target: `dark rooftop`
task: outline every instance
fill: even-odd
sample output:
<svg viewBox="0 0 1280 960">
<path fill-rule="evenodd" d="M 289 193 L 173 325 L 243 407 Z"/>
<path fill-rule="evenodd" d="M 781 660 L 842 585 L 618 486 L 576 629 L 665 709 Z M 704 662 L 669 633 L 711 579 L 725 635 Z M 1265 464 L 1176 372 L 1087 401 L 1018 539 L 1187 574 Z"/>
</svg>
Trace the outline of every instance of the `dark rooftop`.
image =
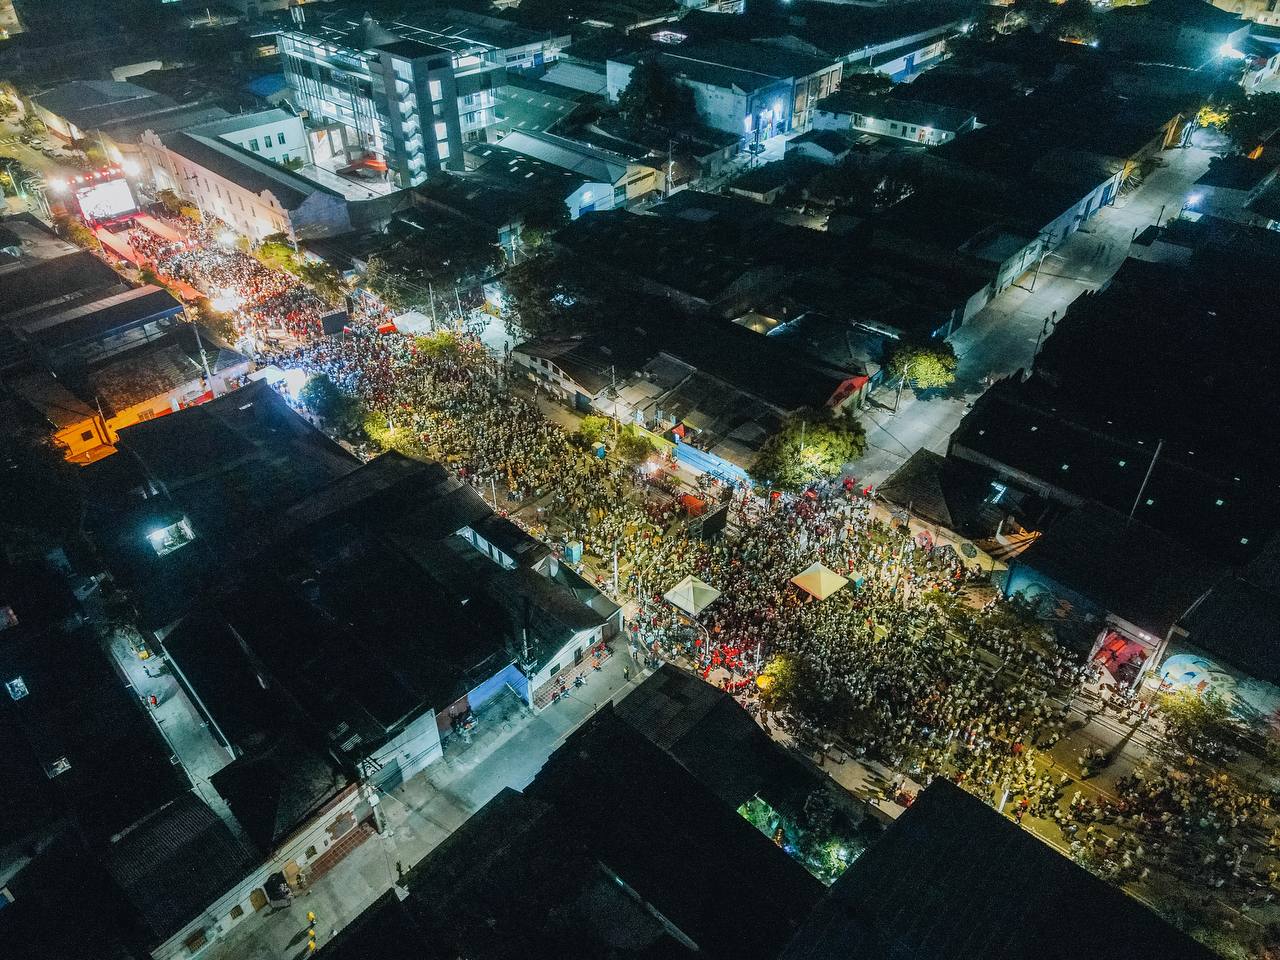
<svg viewBox="0 0 1280 960">
<path fill-rule="evenodd" d="M 1131 623 L 1158 640 L 1166 637 L 1174 624 L 1223 577 L 1223 568 L 1189 551 L 1157 531 L 1095 503 L 1087 503 L 1064 515 L 1033 542 L 1016 561 Z"/>
<path fill-rule="evenodd" d="M 1186 641 L 1253 677 L 1280 686 L 1280 596 L 1241 578 L 1231 577 L 1218 582 L 1208 594 L 1182 617 L 1180 624 L 1187 632 Z M 1242 707 L 1245 701 L 1237 701 Z"/>
<path fill-rule="evenodd" d="M 151 932 L 153 947 L 168 939 L 239 882 L 260 861 L 257 853 L 240 841 L 193 791 L 188 791 L 132 826 L 111 842 L 104 857 L 109 872 L 143 916 Z"/>
<path fill-rule="evenodd" d="M 837 960 L 892 957 L 896 960 L 1047 960 L 1130 960 L 1134 957 L 1160 957 L 1169 960 L 1210 960 L 1214 955 L 1135 900 L 1090 873 L 957 786 L 939 777 L 872 847 L 849 867 L 781 955 L 781 960 Z"/>
<path fill-rule="evenodd" d="M 1275 164 L 1261 158 L 1252 159 L 1244 155 L 1238 154 L 1211 158 L 1208 170 L 1195 181 L 1195 186 L 1251 191 L 1276 170 Z"/>
</svg>

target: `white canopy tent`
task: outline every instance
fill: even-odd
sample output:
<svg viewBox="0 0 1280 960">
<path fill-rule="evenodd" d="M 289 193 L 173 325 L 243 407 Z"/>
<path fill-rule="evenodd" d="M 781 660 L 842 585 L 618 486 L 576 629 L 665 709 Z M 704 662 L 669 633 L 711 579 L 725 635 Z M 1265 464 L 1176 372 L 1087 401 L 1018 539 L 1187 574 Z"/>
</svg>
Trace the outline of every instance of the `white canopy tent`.
<svg viewBox="0 0 1280 960">
<path fill-rule="evenodd" d="M 664 595 L 666 601 L 691 616 L 695 617 L 721 595 L 719 590 L 690 575 L 686 577 Z"/>
<path fill-rule="evenodd" d="M 848 579 L 836 573 L 820 562 L 814 562 L 811 566 L 799 574 L 792 578 L 791 582 L 818 600 L 822 600 L 844 588 L 849 583 Z"/>
<path fill-rule="evenodd" d="M 394 319 L 394 325 L 399 333 L 412 336 L 430 334 L 434 328 L 430 318 L 418 311 L 410 311 Z"/>
</svg>

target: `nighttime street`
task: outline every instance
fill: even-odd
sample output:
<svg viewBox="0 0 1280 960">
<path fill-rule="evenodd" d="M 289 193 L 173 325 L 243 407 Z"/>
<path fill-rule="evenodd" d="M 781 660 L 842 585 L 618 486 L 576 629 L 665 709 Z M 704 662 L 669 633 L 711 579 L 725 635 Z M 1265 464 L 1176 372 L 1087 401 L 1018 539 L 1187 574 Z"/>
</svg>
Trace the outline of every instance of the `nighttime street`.
<svg viewBox="0 0 1280 960">
<path fill-rule="evenodd" d="M 0 940 L 18 960 L 516 960 L 520 958 L 775 960 L 1049 960 L 1054 957 L 1273 960 L 1280 955 L 1280 448 L 1259 427 L 1280 404 L 1280 344 L 1271 310 L 1280 263 L 1280 25 L 1261 3 L 915 0 L 853 5 L 820 0 L 333 2 L 0 0 L 0 498 Z"/>
</svg>

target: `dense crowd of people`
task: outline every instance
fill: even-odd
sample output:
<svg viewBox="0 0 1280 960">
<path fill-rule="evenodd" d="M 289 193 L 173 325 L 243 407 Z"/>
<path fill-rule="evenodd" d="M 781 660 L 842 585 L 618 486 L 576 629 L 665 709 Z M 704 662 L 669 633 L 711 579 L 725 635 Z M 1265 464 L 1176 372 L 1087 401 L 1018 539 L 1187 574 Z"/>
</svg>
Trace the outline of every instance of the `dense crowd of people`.
<svg viewBox="0 0 1280 960">
<path fill-rule="evenodd" d="M 728 505 L 730 519 L 722 536 L 706 540 L 682 521 L 684 510 L 656 463 L 626 466 L 601 458 L 543 415 L 537 404 L 512 388 L 513 371 L 466 331 L 435 340 L 386 335 L 377 318 L 354 319 L 342 334 L 321 336 L 315 323 L 320 305 L 294 281 L 200 234 L 180 245 L 136 230 L 129 241 L 162 272 L 206 289 L 235 290 L 243 299 L 236 316 L 251 331 L 284 326 L 298 343 L 264 351 L 261 360 L 323 376 L 398 427 L 496 504 L 565 549 L 580 543 L 602 586 L 617 576 L 617 593 L 635 602 L 624 640 L 634 661 L 680 660 L 778 722 L 849 758 L 876 762 L 920 784 L 944 776 L 991 801 L 1017 820 L 1039 819 L 1078 860 L 1114 882 L 1144 881 L 1152 869 L 1182 873 L 1215 889 L 1239 888 L 1245 906 L 1270 899 L 1277 875 L 1266 868 L 1270 847 L 1242 840 L 1269 810 L 1267 801 L 1206 768 L 1143 766 L 1119 780 L 1111 797 L 1079 786 L 1115 759 L 1100 749 L 1084 751 L 1069 772 L 1050 753 L 1073 730 L 1071 699 L 1096 672 L 1000 601 L 970 603 L 984 574 L 973 563 L 877 510 L 873 499 L 851 482 L 817 483 L 800 495 L 760 500 L 748 491 L 703 479 L 701 497 Z M 718 598 L 694 617 L 665 601 L 664 592 L 690 574 L 719 590 Z M 824 600 L 807 595 L 791 579 L 818 560 L 850 583 Z M 1122 722 L 1145 723 L 1150 706 L 1133 699 L 1112 705 Z"/>
<path fill-rule="evenodd" d="M 231 245 L 221 243 L 209 228 L 198 224 L 186 226 L 186 237 L 172 241 L 141 225 L 131 228 L 127 242 L 144 260 L 148 261 L 159 276 L 189 284 L 209 298 L 216 308 L 232 312 L 242 332 L 268 344 L 277 344 L 286 336 L 302 342 L 321 333 L 320 320 L 326 306 L 309 290 L 286 272 L 270 269 L 255 258 Z"/>
</svg>

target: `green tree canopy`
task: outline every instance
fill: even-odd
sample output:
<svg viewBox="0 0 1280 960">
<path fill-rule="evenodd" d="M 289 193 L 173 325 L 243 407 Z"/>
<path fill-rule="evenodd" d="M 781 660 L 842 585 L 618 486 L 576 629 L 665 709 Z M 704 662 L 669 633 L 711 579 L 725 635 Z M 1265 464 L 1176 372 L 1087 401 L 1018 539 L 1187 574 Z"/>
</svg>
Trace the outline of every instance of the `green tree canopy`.
<svg viewBox="0 0 1280 960">
<path fill-rule="evenodd" d="M 509 268 L 502 277 L 505 297 L 504 319 L 513 334 L 534 337 L 575 332 L 585 321 L 580 304 L 580 293 L 568 264 L 562 259 L 547 253 L 540 253 Z"/>
<path fill-rule="evenodd" d="M 627 463 L 634 465 L 646 460 L 654 451 L 655 447 L 650 438 L 642 432 L 633 424 L 628 424 L 623 429 L 619 436 L 616 446 L 617 456 Z"/>
<path fill-rule="evenodd" d="M 1182 690 L 1160 696 L 1158 703 L 1170 739 L 1182 748 L 1193 752 L 1211 743 L 1221 744 L 1234 738 L 1237 731 L 1231 717 L 1229 705 L 1222 697 L 1210 690 L 1202 695 L 1189 690 Z"/>
<path fill-rule="evenodd" d="M 1225 96 L 1221 105 L 1226 118 L 1221 127 L 1240 153 L 1250 153 L 1257 147 L 1275 130 L 1280 127 L 1280 93 L 1262 93 L 1246 96 L 1238 86 L 1233 91 Z"/>
<path fill-rule="evenodd" d="M 865 449 L 866 439 L 862 424 L 850 417 L 836 417 L 825 411 L 801 411 L 790 418 L 781 430 L 766 441 L 749 471 L 752 478 L 763 484 L 770 484 L 788 490 L 800 489 L 810 483 L 838 475 L 846 463 L 859 458 Z"/>
<path fill-rule="evenodd" d="M 653 58 L 644 58 L 634 67 L 628 85 L 619 95 L 618 108 L 621 115 L 630 122 L 668 127 L 685 125 L 697 121 L 697 116 L 692 91 L 676 82 Z"/>
<path fill-rule="evenodd" d="M 338 433 L 347 433 L 360 424 L 363 418 L 363 411 L 358 400 L 343 393 L 327 375 L 312 375 L 299 392 L 299 398 L 306 408 L 316 415 L 327 430 Z"/>
<path fill-rule="evenodd" d="M 953 347 L 944 340 L 933 340 L 922 344 L 903 343 L 891 354 L 887 363 L 891 380 L 905 375 L 905 382 L 915 389 L 944 388 L 954 383 L 957 360 Z"/>
<path fill-rule="evenodd" d="M 156 198 L 165 211 L 172 216 L 180 216 L 185 205 L 183 200 L 171 189 L 166 188 L 157 191 Z"/>
<path fill-rule="evenodd" d="M 528 247 L 537 247 L 547 238 L 569 222 L 569 210 L 562 198 L 553 194 L 539 193 L 532 198 L 529 206 L 524 210 L 521 239 Z"/>
<path fill-rule="evenodd" d="M 84 249 L 95 251 L 101 250 L 101 243 L 93 232 L 82 222 L 78 219 L 70 216 L 61 216 L 54 220 L 54 228 L 58 235 L 70 242 Z"/>
<path fill-rule="evenodd" d="M 331 305 L 339 303 L 346 293 L 346 286 L 339 272 L 326 262 L 305 260 L 298 264 L 297 275 L 320 299 Z"/>
<path fill-rule="evenodd" d="M 1096 12 L 1089 0 L 1065 0 L 1058 9 L 1054 18 L 1054 25 L 1058 36 L 1063 39 L 1087 43 L 1096 39 L 1098 33 Z"/>
<path fill-rule="evenodd" d="M 606 417 L 592 414 L 583 417 L 576 432 L 583 442 L 588 445 L 595 444 L 602 440 L 610 429 L 610 421 Z"/>
</svg>

